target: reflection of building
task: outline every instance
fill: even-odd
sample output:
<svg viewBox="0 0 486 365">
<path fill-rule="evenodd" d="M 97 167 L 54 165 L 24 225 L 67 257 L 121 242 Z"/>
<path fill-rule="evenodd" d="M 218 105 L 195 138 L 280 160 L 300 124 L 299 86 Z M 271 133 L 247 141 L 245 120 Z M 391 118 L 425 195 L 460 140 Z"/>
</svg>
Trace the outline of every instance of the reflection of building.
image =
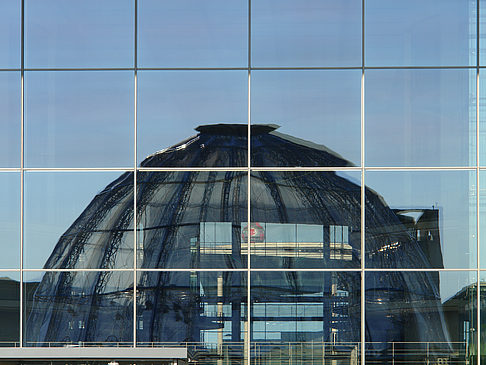
<svg viewBox="0 0 486 365">
<path fill-rule="evenodd" d="M 463 288 L 452 297 L 446 300 L 443 304 L 444 313 L 449 331 L 451 335 L 451 341 L 456 342 L 463 342 L 474 348 L 477 339 L 475 339 L 477 310 L 476 306 L 477 292 L 477 285 L 473 284 Z M 484 298 L 486 294 L 486 283 L 482 282 L 480 288 L 480 294 L 481 298 Z M 481 308 L 486 308 L 483 304 L 485 300 L 481 300 Z M 483 317 L 483 313 L 481 313 L 481 317 Z"/>
<path fill-rule="evenodd" d="M 399 220 L 402 225 L 401 227 L 405 226 L 411 236 L 415 238 L 422 251 L 430 264 L 430 267 L 437 268 L 444 268 L 439 232 L 439 209 L 393 209 Z"/>
<path fill-rule="evenodd" d="M 393 209 L 400 221 L 402 230 L 404 226 L 410 236 L 414 238 L 425 256 L 431 268 L 444 269 L 439 230 L 439 209 Z M 440 283 L 439 272 L 430 272 L 428 274 L 434 282 L 436 288 L 440 288 Z"/>
<path fill-rule="evenodd" d="M 139 171 L 137 175 L 137 212 L 133 211 L 133 174 L 127 172 L 99 193 L 81 215 L 62 236 L 45 265 L 45 269 L 68 269 L 67 271 L 46 273 L 33 298 L 32 310 L 27 321 L 26 341 L 30 343 L 61 342 L 128 342 L 133 340 L 133 275 L 125 272 L 101 271 L 80 273 L 69 269 L 109 269 L 131 265 L 133 261 L 133 225 L 137 225 L 136 336 L 141 345 L 172 342 L 204 342 L 205 352 L 214 343 L 218 356 L 224 356 L 221 346 L 227 342 L 227 351 L 241 355 L 248 344 L 246 329 L 251 328 L 250 340 L 269 345 L 261 351 L 271 354 L 280 343 L 321 341 L 342 345 L 355 354 L 360 340 L 361 277 L 359 272 L 341 270 L 361 268 L 361 187 L 350 178 L 331 171 L 270 171 L 263 169 L 248 173 L 239 171 Z M 367 278 L 366 300 L 370 307 L 370 316 L 366 328 L 366 340 L 385 343 L 403 340 L 434 341 L 447 339 L 440 307 L 438 278 L 428 272 L 408 273 L 396 272 L 389 275 L 370 274 Z M 418 222 L 412 223 L 403 213 L 391 210 L 377 193 L 366 189 L 366 262 L 368 267 L 409 268 L 442 267 L 438 231 L 438 212 L 425 210 Z M 236 161 L 247 163 L 247 125 L 214 125 L 199 127 L 197 136 L 147 158 L 141 167 L 234 166 Z M 274 132 L 275 126 L 255 125 L 252 129 L 252 166 L 341 166 L 350 164 L 332 151 Z M 400 301 L 411 307 L 406 314 L 395 311 L 386 303 Z M 301 269 L 342 269 L 329 272 L 291 271 Z M 424 316 L 421 306 L 425 301 L 433 317 Z M 248 184 L 251 190 L 249 218 L 247 214 Z M 248 260 L 251 267 L 248 301 Z M 287 270 L 269 272 L 266 268 L 282 268 Z M 249 310 L 252 315 L 251 323 L 247 322 Z M 190 271 L 203 268 L 214 271 Z M 149 271 L 155 268 L 169 271 Z"/>
<path fill-rule="evenodd" d="M 19 336 L 18 329 L 16 322 L 20 315 L 18 303 L 19 293 L 19 282 L 5 277 L 0 279 L 0 288 L 2 295 L 0 302 L 0 321 L 2 324 L 2 329 L 0 332 L 0 343 L 8 342 L 11 339 Z"/>
</svg>

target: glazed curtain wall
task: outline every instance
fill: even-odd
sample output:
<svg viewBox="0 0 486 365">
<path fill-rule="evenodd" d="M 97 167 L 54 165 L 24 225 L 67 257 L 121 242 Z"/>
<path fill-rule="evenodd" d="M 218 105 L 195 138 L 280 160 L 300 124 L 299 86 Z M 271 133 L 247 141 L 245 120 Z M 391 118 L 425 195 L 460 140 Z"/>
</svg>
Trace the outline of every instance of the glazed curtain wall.
<svg viewBox="0 0 486 365">
<path fill-rule="evenodd" d="M 0 284 L 0 346 L 120 345 L 125 346 L 188 346 L 190 356 L 202 363 L 342 363 L 479 362 L 486 354 L 486 247 L 486 115 L 485 0 L 413 0 L 399 3 L 382 0 L 205 0 L 160 1 L 152 0 L 4 0 L 0 2 Z"/>
</svg>

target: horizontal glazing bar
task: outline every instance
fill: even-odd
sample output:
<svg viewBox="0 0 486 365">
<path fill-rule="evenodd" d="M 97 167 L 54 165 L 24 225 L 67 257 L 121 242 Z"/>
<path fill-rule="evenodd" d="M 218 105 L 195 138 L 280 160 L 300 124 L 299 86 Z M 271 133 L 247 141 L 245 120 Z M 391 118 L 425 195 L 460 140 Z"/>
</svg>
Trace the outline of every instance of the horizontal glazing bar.
<svg viewBox="0 0 486 365">
<path fill-rule="evenodd" d="M 267 71 L 278 70 L 278 71 L 291 70 L 362 70 L 361 66 L 340 67 L 334 66 L 336 67 L 314 67 L 316 66 L 308 67 L 303 66 L 301 67 L 228 67 L 215 68 L 209 67 L 141 67 L 137 68 L 133 67 L 125 67 L 112 68 L 108 67 L 96 68 L 25 68 L 24 71 L 136 71 L 134 70 L 143 71 L 233 71 L 238 70 Z M 410 69 L 468 69 L 475 70 L 477 66 L 371 66 L 373 67 L 367 66 L 363 70 L 389 70 Z M 0 71 L 22 71 L 18 68 L 0 68 Z M 479 66 L 480 70 L 486 68 L 486 66 Z"/>
<path fill-rule="evenodd" d="M 109 269 L 77 269 L 73 268 L 71 269 L 23 269 L 23 272 L 112 272 L 110 271 L 119 272 L 133 272 L 133 268 L 125 269 L 115 269 L 117 268 Z M 3 268 L 2 271 L 4 271 Z"/>
<path fill-rule="evenodd" d="M 426 171 L 435 170 L 433 171 L 440 170 L 438 171 L 447 170 L 451 170 L 470 171 L 474 171 L 478 168 L 475 166 L 466 167 L 460 166 L 455 166 L 457 167 L 452 166 L 448 167 L 393 167 L 389 166 L 383 167 L 369 167 L 365 166 L 364 169 L 368 171 L 383 171 L 387 170 L 406 171 L 411 171 L 409 170 L 418 171 Z"/>
<path fill-rule="evenodd" d="M 348 268 L 344 269 L 336 268 L 293 269 L 285 268 L 249 268 L 251 269 L 243 268 L 236 269 L 228 268 L 219 268 L 215 269 L 205 268 L 197 268 L 192 269 L 188 268 L 160 269 L 153 268 L 119 269 L 76 269 L 23 269 L 22 272 L 109 272 L 113 271 L 120 272 L 131 272 L 135 271 L 140 272 L 221 272 L 245 272 L 249 271 L 254 272 L 473 272 L 471 273 L 477 272 L 477 269 L 468 269 L 458 268 L 446 269 L 428 268 L 420 269 L 414 268 L 410 269 L 404 268 L 400 269 L 388 268 Z M 19 272 L 22 270 L 16 269 L 1 269 L 1 271 Z M 480 269 L 480 271 L 486 271 L 486 269 Z"/>
<path fill-rule="evenodd" d="M 124 172 L 129 171 L 133 171 L 134 167 L 120 167 L 80 168 L 72 168 L 68 167 L 64 168 L 4 168 L 0 168 L 0 172 L 40 171 L 51 172 L 76 171 L 119 171 Z M 361 167 L 251 167 L 249 171 L 361 171 Z M 466 167 L 397 167 L 390 166 L 384 167 L 365 167 L 363 168 L 367 171 L 387 171 L 391 170 L 398 171 L 445 171 L 449 170 L 468 171 L 474 171 L 478 168 L 476 166 Z M 156 168 L 150 168 L 138 167 L 136 171 L 153 171 L 168 172 L 179 171 L 183 172 L 188 171 L 247 171 L 248 167 L 192 167 L 182 168 L 178 167 Z M 483 166 L 478 169 L 482 171 L 486 170 L 486 166 Z"/>
<path fill-rule="evenodd" d="M 477 66 L 367 66 L 364 68 L 370 70 L 391 69 L 468 69 L 475 70 Z"/>
<path fill-rule="evenodd" d="M 253 171 L 361 171 L 361 167 L 251 167 L 250 170 Z"/>
<path fill-rule="evenodd" d="M 119 171 L 121 172 L 132 171 L 135 169 L 130 167 L 125 167 L 107 168 L 103 167 L 101 168 L 23 168 L 23 171 L 32 171 L 53 172 L 60 172 L 87 171 Z"/>
<path fill-rule="evenodd" d="M 183 171 L 181 172 L 188 171 L 248 171 L 247 167 L 206 167 L 208 168 L 202 167 L 192 167 L 182 168 L 178 167 L 156 168 L 145 168 L 141 167 L 136 170 L 141 171 L 159 171 L 164 172 Z"/>
<path fill-rule="evenodd" d="M 304 67 L 252 67 L 251 70 L 259 71 L 260 70 L 264 71 L 268 71 L 279 70 L 277 71 L 286 70 L 361 70 L 362 68 L 361 66 L 339 67 L 308 67 L 302 66 Z"/>
<path fill-rule="evenodd" d="M 25 68 L 24 71 L 77 71 L 132 71 L 136 69 L 134 68 Z"/>
<path fill-rule="evenodd" d="M 429 268 L 422 268 L 424 269 L 416 268 L 401 268 L 397 269 L 393 268 L 366 268 L 361 271 L 366 272 L 397 272 L 469 272 L 474 273 L 478 270 L 475 268 L 471 269 L 463 268 L 451 268 L 447 269 Z"/>
</svg>

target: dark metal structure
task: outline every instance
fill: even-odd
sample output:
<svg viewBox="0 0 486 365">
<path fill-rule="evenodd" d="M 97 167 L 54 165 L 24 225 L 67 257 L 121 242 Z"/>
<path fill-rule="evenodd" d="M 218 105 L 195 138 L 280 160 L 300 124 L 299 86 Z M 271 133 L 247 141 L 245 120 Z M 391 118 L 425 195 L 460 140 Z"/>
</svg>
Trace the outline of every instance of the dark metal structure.
<svg viewBox="0 0 486 365">
<path fill-rule="evenodd" d="M 251 341 L 315 341 L 360 342 L 360 273 L 344 270 L 361 268 L 361 184 L 348 176 L 331 171 L 251 171 L 249 185 L 247 171 L 138 171 L 137 176 L 137 211 L 134 212 L 134 173 L 125 173 L 102 190 L 61 237 L 45 265 L 45 269 L 103 269 L 89 272 L 71 271 L 47 272 L 33 296 L 25 334 L 26 342 L 35 346 L 48 342 L 124 342 L 133 340 L 133 320 L 137 322 L 137 339 L 138 343 L 159 342 L 201 342 L 205 343 L 242 342 L 245 324 L 250 319 L 252 326 Z M 438 277 L 424 271 L 412 273 L 403 272 L 371 273 L 366 276 L 366 301 L 369 311 L 366 332 L 367 341 L 386 343 L 392 341 L 448 341 L 441 309 Z M 391 210 L 376 192 L 366 188 L 365 202 L 367 235 L 365 257 L 367 267 L 392 268 L 429 268 L 441 265 L 441 260 L 425 251 L 398 212 Z M 172 147 L 149 156 L 142 162 L 141 167 L 218 167 L 247 166 L 247 125 L 220 124 L 197 127 L 198 134 Z M 343 167 L 352 165 L 342 157 L 324 147 L 277 133 L 275 125 L 252 125 L 251 130 L 251 165 L 280 167 L 307 166 Z M 251 256 L 251 309 L 247 308 L 247 273 L 224 270 L 248 267 L 248 252 Z M 333 272 L 257 271 L 265 268 L 292 269 L 335 268 Z M 135 260 L 138 268 L 135 297 L 133 272 L 110 271 L 116 268 L 131 268 Z M 153 268 L 176 269 L 195 269 L 191 271 L 146 271 Z M 249 218 L 247 208 L 248 184 L 251 190 Z M 202 268 L 222 269 L 220 272 L 197 272 Z M 137 318 L 133 318 L 133 298 L 137 300 Z M 386 345 L 380 344 L 375 349 L 380 352 Z"/>
</svg>

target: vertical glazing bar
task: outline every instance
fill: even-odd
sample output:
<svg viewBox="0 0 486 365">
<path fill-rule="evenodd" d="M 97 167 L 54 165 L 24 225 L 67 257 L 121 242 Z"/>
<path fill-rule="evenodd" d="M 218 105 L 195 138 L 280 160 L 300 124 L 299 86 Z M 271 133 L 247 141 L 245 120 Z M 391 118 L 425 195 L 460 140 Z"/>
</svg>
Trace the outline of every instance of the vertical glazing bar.
<svg viewBox="0 0 486 365">
<path fill-rule="evenodd" d="M 365 197 L 365 170 L 362 164 L 361 173 L 361 257 L 361 302 L 360 300 L 361 306 L 361 332 L 361 351 L 362 363 L 364 363 L 365 349 L 365 280 L 365 270 L 366 272 L 365 263 Z M 364 141 L 363 132 L 364 98 L 364 71 L 361 78 L 361 95 L 362 133 L 361 142 L 363 146 Z"/>
<path fill-rule="evenodd" d="M 133 312 L 133 347 L 137 346 L 137 286 L 137 220 L 137 104 L 137 90 L 138 86 L 137 73 L 137 56 L 138 16 L 137 11 L 138 5 L 138 1 L 134 0 L 134 159 L 133 174 L 134 178 L 133 187 L 134 191 L 133 196 L 133 226 L 134 237 L 133 240 Z"/>
<path fill-rule="evenodd" d="M 250 204 L 251 198 L 251 193 L 250 189 L 251 185 L 251 111 L 251 35 L 251 0 L 248 0 L 248 78 L 248 94 L 247 98 L 248 108 L 247 115 L 248 119 L 247 140 L 247 233 L 247 273 L 247 320 L 246 318 L 247 325 L 245 329 L 245 343 L 246 345 L 244 349 L 247 359 L 247 365 L 250 365 L 251 361 L 251 296 L 251 268 L 250 223 L 250 214 L 251 208 Z"/>
<path fill-rule="evenodd" d="M 365 88 L 365 37 L 365 0 L 362 0 L 361 5 L 361 23 L 362 41 L 361 45 L 362 49 L 361 56 L 362 56 L 361 63 L 361 99 L 360 99 L 361 145 L 361 223 L 361 298 L 360 302 L 361 306 L 361 316 L 360 320 L 361 326 L 360 332 L 361 352 L 361 364 L 365 364 L 365 354 L 366 350 L 365 341 L 365 129 L 364 98 Z"/>
<path fill-rule="evenodd" d="M 23 325 L 24 327 L 23 318 L 23 311 L 24 307 L 23 302 L 23 252 L 24 228 L 24 4 L 25 0 L 21 0 L 21 141 L 20 152 L 21 158 L 20 162 L 21 166 L 20 199 L 20 273 L 19 304 L 20 306 L 19 311 L 20 315 L 19 322 L 19 346 L 23 347 Z"/>
<path fill-rule="evenodd" d="M 477 330 L 476 332 L 477 364 L 481 365 L 481 326 L 480 322 L 481 316 L 481 309 L 480 305 L 481 301 L 480 295 L 481 291 L 481 275 L 480 267 L 481 269 L 480 252 L 480 218 L 479 220 L 480 212 L 480 172 L 479 165 L 480 167 L 479 144 L 480 139 L 479 136 L 479 129 L 480 125 L 479 118 L 479 104 L 480 96 L 479 92 L 480 90 L 479 85 L 480 67 L 480 0 L 476 0 L 476 229 L 477 251 L 477 274 L 476 297 L 477 324 L 476 325 Z"/>
</svg>

